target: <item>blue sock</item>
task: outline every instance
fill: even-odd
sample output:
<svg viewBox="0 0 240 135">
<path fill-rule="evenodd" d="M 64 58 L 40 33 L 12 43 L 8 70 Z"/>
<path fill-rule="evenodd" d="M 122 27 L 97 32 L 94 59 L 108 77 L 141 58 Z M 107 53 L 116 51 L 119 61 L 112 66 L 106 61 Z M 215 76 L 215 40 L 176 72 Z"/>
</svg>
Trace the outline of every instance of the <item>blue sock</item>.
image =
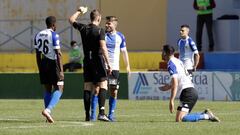
<svg viewBox="0 0 240 135">
<path fill-rule="evenodd" d="M 116 99 L 112 97 L 110 97 L 109 100 L 109 117 L 112 118 L 115 110 L 116 109 L 116 105 L 117 99 Z"/>
<path fill-rule="evenodd" d="M 196 122 L 200 120 L 204 120 L 205 118 L 204 119 L 204 114 L 198 113 L 191 113 L 193 114 L 188 114 L 183 117 L 182 121 L 185 122 Z"/>
<path fill-rule="evenodd" d="M 47 109 L 52 110 L 56 105 L 59 101 L 62 94 L 63 93 L 59 91 L 61 90 L 57 90 L 53 92 L 52 97 L 48 106 L 47 105 Z"/>
<path fill-rule="evenodd" d="M 98 96 L 94 95 L 92 96 L 91 109 L 91 114 L 90 119 L 92 120 L 96 120 L 96 110 L 98 102 Z"/>
<path fill-rule="evenodd" d="M 47 107 L 48 106 L 51 99 L 51 95 L 52 97 L 51 92 L 47 91 L 45 91 L 44 96 L 44 104 L 46 109 Z"/>
</svg>

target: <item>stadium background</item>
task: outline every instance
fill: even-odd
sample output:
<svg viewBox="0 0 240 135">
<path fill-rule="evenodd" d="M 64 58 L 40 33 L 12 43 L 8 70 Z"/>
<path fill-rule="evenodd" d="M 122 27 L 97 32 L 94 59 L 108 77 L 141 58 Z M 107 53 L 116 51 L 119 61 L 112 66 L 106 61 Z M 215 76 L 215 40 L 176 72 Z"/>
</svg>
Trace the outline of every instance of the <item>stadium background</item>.
<svg viewBox="0 0 240 135">
<path fill-rule="evenodd" d="M 103 16 L 110 15 L 115 15 L 119 17 L 119 30 L 125 34 L 130 57 L 130 63 L 133 71 L 157 71 L 161 66 L 161 55 L 160 49 L 163 44 L 168 43 L 174 44 L 178 38 L 178 30 L 180 25 L 184 23 L 190 24 L 191 28 L 191 35 L 195 40 L 195 26 L 196 16 L 192 6 L 192 0 L 179 1 L 171 0 L 153 0 L 149 1 L 129 0 L 52 0 L 0 0 L 0 53 L 0 82 L 2 87 L 0 89 L 0 98 L 41 98 L 42 88 L 38 83 L 37 70 L 34 53 L 32 37 L 41 29 L 45 28 L 44 18 L 49 15 L 55 15 L 59 21 L 57 31 L 60 34 L 63 46 L 64 56 L 63 62 L 66 63 L 68 59 L 69 42 L 74 39 L 81 45 L 81 40 L 78 32 L 72 29 L 69 24 L 67 19 L 76 9 L 78 5 L 87 5 L 90 9 L 99 8 L 102 12 Z M 214 72 L 219 71 L 228 73 L 235 72 L 237 77 L 240 66 L 239 59 L 233 59 L 239 57 L 240 43 L 239 35 L 240 27 L 239 20 L 217 20 L 218 17 L 225 14 L 240 14 L 240 0 L 216 0 L 217 6 L 214 12 L 214 24 L 216 47 L 216 52 L 212 53 L 205 52 L 206 47 L 202 55 L 202 63 L 200 71 L 205 71 Z M 74 73 L 66 73 L 66 77 L 64 98 L 81 98 L 82 80 L 81 71 Z M 123 72 L 121 87 L 120 98 L 128 98 L 128 85 L 127 75 Z M 89 22 L 89 13 L 81 18 L 83 23 Z M 207 43 L 206 34 L 203 36 L 205 44 Z M 124 72 L 124 66 L 121 61 L 121 68 Z M 216 61 L 216 59 L 222 60 L 223 62 Z M 104 20 L 102 25 L 104 27 Z M 239 80 L 239 78 L 234 79 Z"/>
</svg>

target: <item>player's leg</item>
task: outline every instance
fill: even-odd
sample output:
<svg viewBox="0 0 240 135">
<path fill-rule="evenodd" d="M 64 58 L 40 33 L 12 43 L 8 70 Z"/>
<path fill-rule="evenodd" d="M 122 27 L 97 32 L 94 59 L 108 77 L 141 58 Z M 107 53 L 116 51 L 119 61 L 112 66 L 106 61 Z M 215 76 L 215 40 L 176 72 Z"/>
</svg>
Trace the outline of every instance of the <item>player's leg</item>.
<svg viewBox="0 0 240 135">
<path fill-rule="evenodd" d="M 95 74 L 94 75 L 95 71 L 94 68 L 96 67 L 92 66 L 92 63 L 88 61 L 84 61 L 83 73 L 84 79 L 84 94 L 83 96 L 84 100 L 85 116 L 85 121 L 90 121 L 90 111 L 91 103 L 92 93 L 94 90 L 94 85 L 93 85 Z"/>
<path fill-rule="evenodd" d="M 176 121 L 179 122 L 181 121 L 186 122 L 195 122 L 200 120 L 203 119 L 204 116 L 203 116 L 200 114 L 199 113 L 191 114 L 190 113 L 197 101 L 198 97 L 197 91 L 193 88 L 187 88 L 183 90 L 182 91 L 180 97 L 180 104 L 177 109 L 178 110 L 176 116 Z"/>
<path fill-rule="evenodd" d="M 59 83 L 58 81 L 58 85 L 54 85 L 54 90 L 52 94 L 52 97 L 50 101 L 48 107 L 47 105 L 47 109 L 51 110 L 50 111 L 56 106 L 60 99 L 62 95 L 63 91 L 63 85 L 64 87 L 63 82 L 64 81 L 60 81 Z"/>
<path fill-rule="evenodd" d="M 41 65 L 40 72 L 39 72 L 41 83 L 42 84 L 44 84 L 45 89 L 44 100 L 45 108 L 42 112 L 42 115 L 46 118 L 48 122 L 53 123 L 54 121 L 51 116 L 50 114 L 51 112 L 47 108 L 51 100 L 52 96 L 52 85 L 51 80 L 52 82 L 51 77 L 51 66 L 45 66 L 48 65 L 52 65 L 52 64 L 51 60 L 45 58 L 45 59 L 42 60 Z"/>
<path fill-rule="evenodd" d="M 98 57 L 100 58 L 95 59 L 95 61 L 93 63 L 93 67 L 95 71 L 94 81 L 96 84 L 96 88 L 95 88 L 96 90 L 98 86 L 100 89 L 99 88 L 98 99 L 99 109 L 99 113 L 98 120 L 105 121 L 109 121 L 109 120 L 105 114 L 105 104 L 107 89 L 107 72 L 104 58 L 103 57 L 103 56 Z M 85 69 L 85 66 L 84 67 Z"/>
<path fill-rule="evenodd" d="M 52 96 L 52 85 L 46 85 L 48 84 L 44 85 L 45 89 L 44 98 L 44 103 L 46 109 L 47 107 L 48 106 Z"/>
<path fill-rule="evenodd" d="M 196 39 L 198 51 L 202 51 L 202 35 L 204 23 L 203 17 L 200 15 L 197 16 L 197 20 L 196 35 Z"/>
<path fill-rule="evenodd" d="M 56 65 L 56 61 L 52 61 L 52 59 L 49 64 L 50 64 L 49 80 L 49 84 L 52 84 L 54 89 L 52 94 L 51 99 L 47 107 L 47 109 L 51 111 L 56 105 L 59 101 L 61 97 L 63 92 L 64 82 L 64 78 L 62 78 L 60 72 L 61 74 L 60 69 L 58 65 Z"/>
<path fill-rule="evenodd" d="M 114 121 L 115 121 L 114 113 L 116 108 L 117 100 L 117 96 L 118 90 L 116 89 L 110 89 L 111 93 L 109 99 L 109 112 L 108 116 L 109 120 L 113 122 Z"/>
<path fill-rule="evenodd" d="M 94 88 L 92 96 L 91 105 L 91 113 L 90 120 L 92 121 L 96 121 L 96 110 L 98 103 L 98 96 L 100 88 L 99 86 L 93 86 Z"/>
<path fill-rule="evenodd" d="M 209 42 L 209 51 L 213 51 L 214 49 L 214 45 L 213 32 L 212 23 L 213 25 L 212 17 L 212 13 L 211 15 L 207 15 L 206 18 L 206 25 L 207 31 Z"/>
<path fill-rule="evenodd" d="M 49 123 L 54 123 L 54 121 L 50 114 L 51 114 L 52 109 L 56 106 L 60 99 L 62 95 L 63 91 L 63 81 L 59 82 L 58 81 L 58 85 L 54 85 L 54 90 L 51 96 L 51 98 L 47 107 L 45 107 L 47 108 L 43 110 L 42 113 L 47 119 Z"/>
<path fill-rule="evenodd" d="M 178 111 L 176 117 L 176 121 L 191 122 L 196 122 L 200 120 L 210 120 L 214 122 L 220 122 L 219 118 L 214 115 L 209 109 L 206 109 L 204 112 L 190 113 L 194 106 L 197 101 L 197 91 L 193 88 L 188 88 L 184 90 L 183 90 L 180 96 L 181 105 L 178 107 Z"/>
<path fill-rule="evenodd" d="M 107 89 L 107 80 L 103 81 L 98 83 L 100 88 L 99 93 L 98 97 L 99 96 L 98 100 L 99 106 L 99 113 L 98 120 L 105 121 L 109 121 L 109 120 L 105 114 L 105 104 Z"/>
<path fill-rule="evenodd" d="M 41 84 L 43 84 L 45 89 L 44 94 L 44 104 L 46 109 L 51 99 L 52 93 L 52 85 L 50 84 L 48 84 L 50 80 L 49 79 L 49 75 L 48 77 L 49 71 L 48 73 L 49 68 L 46 66 L 44 66 L 48 64 L 48 60 L 47 59 L 43 59 L 41 63 L 41 67 L 39 73 L 40 80 Z"/>
<path fill-rule="evenodd" d="M 109 101 L 109 112 L 108 117 L 110 121 L 115 121 L 114 114 L 116 107 L 117 100 L 117 96 L 119 85 L 119 71 L 115 70 L 113 70 L 112 73 L 113 74 L 109 76 L 108 81 L 108 85 L 110 94 Z"/>
<path fill-rule="evenodd" d="M 63 91 L 64 83 L 63 79 L 60 74 L 61 73 L 59 68 L 56 64 L 56 61 L 50 60 L 48 60 L 48 64 L 49 68 L 47 75 L 49 79 L 47 80 L 50 81 L 46 84 L 52 85 L 54 90 L 53 91 L 51 96 L 51 100 L 50 100 L 48 105 L 46 109 L 44 110 L 43 110 L 42 114 L 46 117 L 49 122 L 52 123 L 54 122 L 50 114 L 53 108 L 56 106 L 60 99 L 62 95 Z"/>
<path fill-rule="evenodd" d="M 93 83 L 91 82 L 84 82 L 84 96 L 83 94 L 84 101 L 85 115 L 85 121 L 90 121 L 90 112 L 91 98 L 93 86 Z"/>
</svg>

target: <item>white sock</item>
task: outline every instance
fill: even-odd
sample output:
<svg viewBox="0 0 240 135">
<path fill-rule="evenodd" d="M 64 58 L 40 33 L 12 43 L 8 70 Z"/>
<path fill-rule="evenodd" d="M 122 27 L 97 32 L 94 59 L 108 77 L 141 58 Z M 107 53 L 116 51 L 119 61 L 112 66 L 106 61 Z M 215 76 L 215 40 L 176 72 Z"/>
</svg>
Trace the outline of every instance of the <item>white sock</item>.
<svg viewBox="0 0 240 135">
<path fill-rule="evenodd" d="M 204 115 L 204 119 L 208 120 L 210 118 L 208 114 L 202 114 Z"/>
</svg>

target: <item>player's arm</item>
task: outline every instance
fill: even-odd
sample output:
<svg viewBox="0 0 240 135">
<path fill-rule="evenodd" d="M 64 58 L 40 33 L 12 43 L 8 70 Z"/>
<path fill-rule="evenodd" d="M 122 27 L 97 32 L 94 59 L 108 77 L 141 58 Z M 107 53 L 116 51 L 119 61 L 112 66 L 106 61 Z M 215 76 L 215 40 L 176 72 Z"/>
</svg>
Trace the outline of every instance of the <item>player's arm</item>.
<svg viewBox="0 0 240 135">
<path fill-rule="evenodd" d="M 38 49 L 37 38 L 36 40 L 37 35 L 35 35 L 34 42 L 34 46 L 36 53 L 36 59 L 39 72 L 40 71 L 41 63 L 41 53 Z"/>
<path fill-rule="evenodd" d="M 173 113 L 174 111 L 174 101 L 177 93 L 178 81 L 177 77 L 172 77 L 171 84 L 171 93 L 169 107 L 170 112 Z"/>
<path fill-rule="evenodd" d="M 193 6 L 195 10 L 200 10 L 200 9 L 197 4 L 197 2 L 198 1 L 194 0 Z"/>
<path fill-rule="evenodd" d="M 171 89 L 172 85 L 168 84 L 164 84 L 163 86 L 159 87 L 159 90 L 163 91 L 167 91 Z"/>
<path fill-rule="evenodd" d="M 207 8 L 206 6 L 207 9 L 212 9 L 216 7 L 215 1 L 214 0 L 210 0 L 210 4 Z"/>
<path fill-rule="evenodd" d="M 123 59 L 126 67 L 127 73 L 130 73 L 130 69 L 129 58 L 127 49 L 126 46 L 123 50 L 122 48 Z"/>
<path fill-rule="evenodd" d="M 109 69 L 109 74 L 110 74 L 112 70 L 110 64 L 109 60 L 108 51 L 106 44 L 105 37 L 105 30 L 101 28 L 99 30 L 99 35 L 100 33 L 99 38 L 100 48 L 103 54 L 104 59 L 107 65 L 108 71 Z"/>
<path fill-rule="evenodd" d="M 53 48 L 56 56 L 57 67 L 58 66 L 60 70 L 60 80 L 64 80 L 63 68 L 62 59 L 62 54 L 60 48 L 60 42 L 59 35 L 54 32 L 52 36 L 53 38 L 52 37 L 53 41 L 52 40 L 53 44 Z"/>
<path fill-rule="evenodd" d="M 39 72 L 40 71 L 41 59 L 41 53 L 37 48 L 36 51 L 36 59 Z"/>
<path fill-rule="evenodd" d="M 189 41 L 191 50 L 192 50 L 194 54 L 194 59 L 193 57 L 194 61 L 193 66 L 193 71 L 196 71 L 197 67 L 199 63 L 200 57 L 199 53 L 197 49 L 197 47 L 194 41 L 190 40 Z"/>
<path fill-rule="evenodd" d="M 199 63 L 200 57 L 199 53 L 194 53 L 194 64 L 193 69 L 195 72 Z"/>
<path fill-rule="evenodd" d="M 58 67 L 60 68 L 60 79 L 63 80 L 64 78 L 63 68 L 62 59 L 62 54 L 60 50 L 61 49 L 54 49 L 54 50 L 56 54 Z"/>
<path fill-rule="evenodd" d="M 106 45 L 106 41 L 105 40 L 101 40 L 99 41 L 100 43 L 100 47 L 102 51 L 104 59 L 107 65 L 109 72 L 111 72 L 111 67 L 110 66 L 108 53 Z"/>
<path fill-rule="evenodd" d="M 86 7 L 84 7 L 80 6 L 76 12 L 71 16 L 69 18 L 69 22 L 72 26 L 74 22 L 77 22 L 77 18 L 81 15 L 85 14 L 87 12 L 88 8 Z"/>
</svg>

